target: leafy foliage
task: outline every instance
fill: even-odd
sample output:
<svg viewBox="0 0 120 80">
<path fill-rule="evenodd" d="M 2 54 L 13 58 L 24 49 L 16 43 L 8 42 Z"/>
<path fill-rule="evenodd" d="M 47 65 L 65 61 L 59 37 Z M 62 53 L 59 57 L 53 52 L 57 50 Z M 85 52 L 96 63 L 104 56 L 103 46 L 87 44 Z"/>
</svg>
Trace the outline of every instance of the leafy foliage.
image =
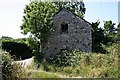
<svg viewBox="0 0 120 80">
<path fill-rule="evenodd" d="M 115 23 L 111 23 L 113 22 L 110 20 L 108 21 L 106 21 L 104 22 L 104 26 L 105 34 L 110 36 L 111 35 L 115 34 L 117 30 L 115 27 Z"/>
<path fill-rule="evenodd" d="M 117 34 L 115 37 L 116 41 L 119 42 L 120 42 L 120 22 L 117 27 L 118 27 Z"/>
<path fill-rule="evenodd" d="M 32 49 L 27 45 L 23 39 L 14 39 L 16 40 L 12 39 L 7 39 L 5 38 L 0 40 L 2 43 L 2 49 L 7 50 L 5 51 L 10 52 L 11 55 L 16 57 L 14 58 L 16 59 L 21 59 L 19 58 L 24 59 L 26 59 L 32 57 Z"/>
<path fill-rule="evenodd" d="M 120 22 L 118 25 L 118 31 L 116 36 L 116 40 L 118 45 L 117 46 L 117 54 L 119 59 L 118 60 L 118 65 L 119 63 L 120 64 Z M 119 75 L 120 73 L 120 65 L 119 65 L 118 73 Z M 120 78 L 120 75 L 119 76 Z"/>
<path fill-rule="evenodd" d="M 34 60 L 38 65 L 39 67 L 40 62 L 43 60 L 44 56 L 43 52 L 42 54 L 40 50 L 40 45 L 39 41 L 38 41 L 34 39 L 30 36 L 31 37 L 27 38 L 27 43 L 28 41 L 27 45 L 28 43 L 28 47 L 29 45 L 32 50 L 32 55 L 34 56 Z"/>
<path fill-rule="evenodd" d="M 2 61 L 0 63 L 2 66 L 2 76 L 3 80 L 13 80 L 17 78 L 24 77 L 26 76 L 25 70 L 23 69 L 22 68 L 19 64 L 14 64 L 14 60 L 12 59 L 10 54 L 9 53 L 4 51 L 0 49 L 0 56 L 2 57 Z"/>
<path fill-rule="evenodd" d="M 58 66 L 76 66 L 74 65 L 78 64 L 79 61 L 77 60 L 81 57 L 79 55 L 80 53 L 76 51 L 70 52 L 72 51 L 65 51 L 67 50 L 61 52 L 61 53 L 54 55 L 56 56 L 51 56 L 50 60 L 48 60 L 49 62 L 57 65 Z"/>
<path fill-rule="evenodd" d="M 7 79 L 12 77 L 11 71 L 12 73 L 11 68 L 12 70 L 12 63 L 13 61 L 8 53 L 5 52 L 0 49 L 0 55 L 2 58 L 2 60 L 1 64 L 3 65 L 2 70 L 3 74 L 2 75 L 3 79 Z"/>
<path fill-rule="evenodd" d="M 52 30 L 51 26 L 53 23 L 52 17 L 55 13 L 57 9 L 55 7 L 52 3 L 48 2 L 36 1 L 31 1 L 29 5 L 26 5 L 25 10 L 24 8 L 24 13 L 25 15 L 23 17 L 23 24 L 21 26 L 22 33 L 26 34 L 29 33 L 36 39 L 38 40 L 36 41 L 45 42 L 46 42 L 47 39 L 46 39 L 49 34 Z"/>
<path fill-rule="evenodd" d="M 84 2 L 82 0 L 80 1 L 75 1 L 71 0 L 67 1 L 63 1 L 59 0 L 60 1 L 56 0 L 58 1 L 55 0 L 55 2 L 53 2 L 58 9 L 60 10 L 64 8 L 65 8 L 74 14 L 82 18 L 83 18 L 86 10 Z"/>
<path fill-rule="evenodd" d="M 46 43 L 47 41 L 48 36 L 53 32 L 55 31 L 52 28 L 53 21 L 52 16 L 57 12 L 57 8 L 51 3 L 49 2 L 35 1 L 31 1 L 28 6 L 27 4 L 24 10 L 24 14 L 25 14 L 23 17 L 23 24 L 21 25 L 21 29 L 23 34 L 28 34 L 29 32 L 30 36 L 27 40 L 28 40 L 29 47 L 30 45 L 33 50 L 32 54 L 33 53 L 34 54 L 36 62 L 42 61 L 41 60 L 41 59 L 43 56 L 41 52 L 41 44 Z"/>
<path fill-rule="evenodd" d="M 104 24 L 104 32 L 106 39 L 104 42 L 104 43 L 111 44 L 115 42 L 115 35 L 117 34 L 117 30 L 119 29 L 115 28 L 115 23 L 113 23 L 110 19 L 109 21 L 105 21 Z"/>
<path fill-rule="evenodd" d="M 13 38 L 11 37 L 6 36 L 2 36 L 2 38 L 0 40 L 2 39 L 9 40 L 13 40 Z"/>
<path fill-rule="evenodd" d="M 103 28 L 99 27 L 100 22 L 98 21 L 94 23 L 92 23 L 92 48 L 93 50 L 91 51 L 95 52 L 106 53 L 106 51 L 103 47 L 102 45 L 110 46 L 111 45 L 114 43 L 116 43 L 117 37 L 116 39 L 116 35 L 117 35 L 119 31 L 118 32 L 118 28 L 115 28 L 115 23 L 113 23 L 110 19 L 109 21 L 105 21 L 104 24 Z"/>
<path fill-rule="evenodd" d="M 103 29 L 98 27 L 100 23 L 101 22 L 96 21 L 98 22 L 92 23 L 92 51 L 95 52 L 100 52 L 105 53 L 106 52 L 102 47 L 101 43 L 104 43 L 105 38 L 104 31 Z"/>
</svg>

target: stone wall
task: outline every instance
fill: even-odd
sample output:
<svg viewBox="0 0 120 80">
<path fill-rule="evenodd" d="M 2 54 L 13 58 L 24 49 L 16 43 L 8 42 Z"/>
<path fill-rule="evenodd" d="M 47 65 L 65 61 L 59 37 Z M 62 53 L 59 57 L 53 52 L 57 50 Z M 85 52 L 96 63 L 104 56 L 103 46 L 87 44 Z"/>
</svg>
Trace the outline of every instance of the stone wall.
<svg viewBox="0 0 120 80">
<path fill-rule="evenodd" d="M 74 15 L 70 12 L 64 9 L 63 9 L 54 16 L 54 22 L 53 29 L 55 29 L 55 31 L 53 35 L 52 35 L 48 38 L 48 42 L 46 44 L 42 45 L 42 50 L 45 54 L 46 57 L 48 57 L 52 54 L 53 55 L 60 52 L 60 51 L 65 49 L 70 50 L 78 50 L 87 52 L 91 52 L 92 50 L 92 44 L 91 31 L 91 27 L 90 23 L 89 23 L 83 19 L 80 18 Z M 62 24 L 64 23 L 68 24 L 68 31 L 66 32 L 62 32 L 61 28 L 61 24 Z"/>
</svg>

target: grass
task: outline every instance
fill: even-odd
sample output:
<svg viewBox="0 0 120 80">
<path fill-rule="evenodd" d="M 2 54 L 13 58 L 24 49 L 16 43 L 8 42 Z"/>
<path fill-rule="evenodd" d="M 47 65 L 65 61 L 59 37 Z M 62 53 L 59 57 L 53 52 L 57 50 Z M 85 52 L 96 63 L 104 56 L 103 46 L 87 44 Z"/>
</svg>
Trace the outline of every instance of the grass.
<svg viewBox="0 0 120 80">
<path fill-rule="evenodd" d="M 59 76 L 54 73 L 44 72 L 38 71 L 32 72 L 34 71 L 30 72 L 29 76 L 27 77 L 32 78 L 61 78 Z"/>
</svg>

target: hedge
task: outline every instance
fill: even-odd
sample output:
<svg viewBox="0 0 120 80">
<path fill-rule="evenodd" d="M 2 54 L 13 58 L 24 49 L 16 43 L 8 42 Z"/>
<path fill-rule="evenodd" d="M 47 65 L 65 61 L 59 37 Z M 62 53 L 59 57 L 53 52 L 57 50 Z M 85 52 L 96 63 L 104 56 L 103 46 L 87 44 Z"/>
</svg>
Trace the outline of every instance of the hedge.
<svg viewBox="0 0 120 80">
<path fill-rule="evenodd" d="M 2 40 L 2 49 L 6 50 L 8 52 L 13 56 L 15 56 L 15 60 L 18 59 L 16 60 L 21 59 L 26 59 L 32 57 L 32 51 L 28 45 L 22 42 L 20 43 L 21 42 L 16 42 L 13 40 Z"/>
</svg>

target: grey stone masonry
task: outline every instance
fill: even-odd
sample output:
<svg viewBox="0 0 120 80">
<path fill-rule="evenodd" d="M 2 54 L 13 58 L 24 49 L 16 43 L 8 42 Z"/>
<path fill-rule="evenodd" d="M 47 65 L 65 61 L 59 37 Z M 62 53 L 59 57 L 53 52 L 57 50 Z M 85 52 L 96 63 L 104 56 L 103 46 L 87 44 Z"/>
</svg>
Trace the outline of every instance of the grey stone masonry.
<svg viewBox="0 0 120 80">
<path fill-rule="evenodd" d="M 45 57 L 49 57 L 50 55 L 54 55 L 58 53 L 62 50 L 77 50 L 87 52 L 91 52 L 92 50 L 92 44 L 91 29 L 91 24 L 83 19 L 80 18 L 69 11 L 65 9 L 61 9 L 63 10 L 60 10 L 57 14 L 53 16 L 54 21 L 53 28 L 55 30 L 54 34 L 53 34 L 48 38 L 48 42 L 46 44 L 42 45 L 42 52 L 45 53 Z"/>
</svg>

